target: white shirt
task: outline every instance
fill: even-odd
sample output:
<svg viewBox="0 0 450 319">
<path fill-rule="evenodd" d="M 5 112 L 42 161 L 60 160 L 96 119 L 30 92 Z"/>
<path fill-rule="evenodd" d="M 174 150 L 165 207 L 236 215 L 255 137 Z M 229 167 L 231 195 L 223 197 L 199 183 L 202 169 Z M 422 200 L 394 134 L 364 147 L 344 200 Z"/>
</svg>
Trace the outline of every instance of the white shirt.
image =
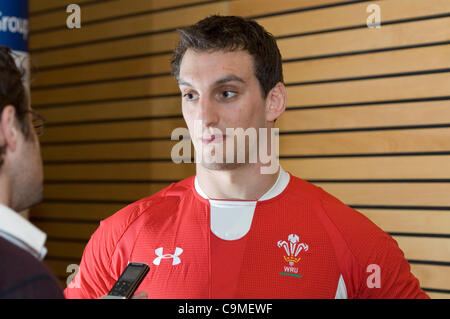
<svg viewBox="0 0 450 319">
<path fill-rule="evenodd" d="M 211 220 L 211 231 L 218 237 L 225 240 L 236 240 L 245 236 L 250 229 L 255 209 L 258 201 L 263 201 L 273 198 L 283 192 L 290 180 L 290 175 L 280 167 L 278 178 L 274 185 L 257 201 L 244 201 L 216 200 L 210 199 L 206 195 L 199 185 L 197 177 L 195 177 L 195 188 L 199 195 L 206 199 L 209 199 Z"/>
<path fill-rule="evenodd" d="M 47 252 L 45 245 L 47 235 L 19 214 L 3 204 L 0 204 L 0 236 L 15 245 L 27 251 L 38 259 L 42 260 L 45 256 Z"/>
</svg>

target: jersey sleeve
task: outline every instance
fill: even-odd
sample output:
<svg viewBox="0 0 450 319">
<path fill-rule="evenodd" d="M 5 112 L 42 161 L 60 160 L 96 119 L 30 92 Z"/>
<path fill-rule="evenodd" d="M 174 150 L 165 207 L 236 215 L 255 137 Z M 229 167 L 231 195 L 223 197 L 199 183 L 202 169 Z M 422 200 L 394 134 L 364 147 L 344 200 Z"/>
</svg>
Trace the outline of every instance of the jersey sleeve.
<svg viewBox="0 0 450 319">
<path fill-rule="evenodd" d="M 420 288 L 419 281 L 411 272 L 410 266 L 398 244 L 392 237 L 381 229 L 362 214 L 346 205 L 331 195 L 322 190 L 322 204 L 334 230 L 335 242 L 339 242 L 341 246 L 338 250 L 345 253 L 341 254 L 346 261 L 340 262 L 349 298 L 370 299 L 404 299 L 429 298 L 427 294 Z"/>
<path fill-rule="evenodd" d="M 149 201 L 141 200 L 123 208 L 108 218 L 100 222 L 100 226 L 91 237 L 83 253 L 82 259 L 77 273 L 72 282 L 64 291 L 66 298 L 85 299 L 98 298 L 107 294 L 119 277 L 121 273 L 128 263 L 131 252 L 139 225 L 134 222 L 148 206 Z"/>
<path fill-rule="evenodd" d="M 429 298 L 424 291 L 420 288 L 419 281 L 411 272 L 410 266 L 403 253 L 394 239 L 387 234 L 385 235 L 380 234 L 374 241 L 374 248 L 372 252 L 368 252 L 368 256 L 360 256 L 362 267 L 363 277 L 357 296 L 358 298 L 367 299 L 377 298 L 380 299 L 418 299 Z"/>
<path fill-rule="evenodd" d="M 82 259 L 77 273 L 69 286 L 63 291 L 67 299 L 90 299 L 102 297 L 108 293 L 115 281 L 110 274 L 110 265 L 111 258 L 116 242 L 111 230 L 101 222 L 100 226 L 91 237 L 83 253 Z"/>
</svg>

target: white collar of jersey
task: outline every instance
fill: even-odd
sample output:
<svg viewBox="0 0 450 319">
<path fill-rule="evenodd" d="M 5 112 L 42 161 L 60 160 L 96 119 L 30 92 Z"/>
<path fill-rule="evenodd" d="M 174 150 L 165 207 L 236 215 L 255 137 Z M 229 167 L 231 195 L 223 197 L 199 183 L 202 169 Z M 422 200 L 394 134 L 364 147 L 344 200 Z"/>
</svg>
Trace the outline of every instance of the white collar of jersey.
<svg viewBox="0 0 450 319">
<path fill-rule="evenodd" d="M 290 179 L 290 175 L 282 169 L 281 165 L 278 176 L 278 177 L 274 185 L 261 197 L 260 197 L 258 201 L 268 200 L 277 196 L 283 192 L 289 183 Z M 257 201 L 231 201 L 210 200 L 217 204 L 222 204 L 226 205 L 227 203 L 231 203 L 234 205 L 251 205 Z M 210 199 L 208 197 L 201 188 L 198 182 L 198 179 L 196 175 L 194 183 L 195 189 L 199 195 L 206 199 Z"/>
<path fill-rule="evenodd" d="M 0 204 L 0 236 L 19 247 L 27 251 L 39 259 L 43 259 L 47 252 L 45 245 L 47 235 L 19 214 L 3 204 Z"/>
<path fill-rule="evenodd" d="M 210 222 L 211 230 L 217 237 L 226 240 L 237 240 L 245 236 L 251 228 L 254 212 L 258 201 L 244 201 L 222 200 L 213 200 L 209 199 L 210 205 L 210 214 L 211 218 Z M 291 176 L 280 167 L 280 169 L 277 180 L 273 186 L 258 200 L 261 201 L 267 200 L 275 197 L 283 192 L 286 188 Z M 196 176 L 195 181 L 195 189 L 200 195 L 206 199 L 208 199 L 207 195 L 202 191 Z"/>
</svg>

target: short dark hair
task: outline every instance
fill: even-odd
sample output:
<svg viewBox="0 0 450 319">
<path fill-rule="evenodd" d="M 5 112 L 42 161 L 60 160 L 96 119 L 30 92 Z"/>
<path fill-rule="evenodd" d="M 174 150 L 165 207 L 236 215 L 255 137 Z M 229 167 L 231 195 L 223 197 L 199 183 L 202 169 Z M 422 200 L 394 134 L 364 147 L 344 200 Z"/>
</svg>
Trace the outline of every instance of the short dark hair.
<svg viewBox="0 0 450 319">
<path fill-rule="evenodd" d="M 226 51 L 245 50 L 252 56 L 254 64 L 254 73 L 260 84 L 264 99 L 271 89 L 279 82 L 284 83 L 282 71 L 282 62 L 281 55 L 273 35 L 266 31 L 263 27 L 253 20 L 235 16 L 225 16 L 213 15 L 202 20 L 191 26 L 176 30 L 182 36 L 175 49 L 171 62 L 173 75 L 178 79 L 180 70 L 180 65 L 185 52 L 190 48 L 196 51 L 215 51 L 222 50 Z"/>
<path fill-rule="evenodd" d="M 31 128 L 28 119 L 27 121 L 28 111 L 28 96 L 22 81 L 25 74 L 25 72 L 17 67 L 16 63 L 13 57 L 13 53 L 9 47 L 0 46 L 0 115 L 1 115 L 5 106 L 11 105 L 15 108 L 16 118 L 19 124 L 19 126 L 26 138 L 30 137 Z M 0 167 L 3 163 L 3 158 L 2 156 L 5 150 L 5 146 L 0 144 Z"/>
</svg>

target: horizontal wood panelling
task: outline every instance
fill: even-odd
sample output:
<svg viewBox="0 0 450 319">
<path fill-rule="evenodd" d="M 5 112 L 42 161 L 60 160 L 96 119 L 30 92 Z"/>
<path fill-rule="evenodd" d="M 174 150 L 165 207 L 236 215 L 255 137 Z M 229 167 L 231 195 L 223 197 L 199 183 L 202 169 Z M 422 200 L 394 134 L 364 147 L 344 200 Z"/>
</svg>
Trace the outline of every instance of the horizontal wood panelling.
<svg viewBox="0 0 450 319">
<path fill-rule="evenodd" d="M 441 261 L 446 262 L 450 262 L 450 238 L 432 238 L 420 237 L 398 236 L 393 236 L 403 251 L 407 259 Z"/>
<path fill-rule="evenodd" d="M 406 157 L 334 158 L 304 159 L 296 159 L 282 160 L 281 163 L 284 169 L 301 178 L 310 180 L 323 179 L 450 179 L 450 166 L 445 164 L 450 161 L 450 156 L 410 156 Z M 126 180 L 130 181 L 141 180 L 178 180 L 195 174 L 195 164 L 176 164 L 169 162 L 135 163 L 114 163 L 55 165 L 46 165 L 44 172 L 47 180 Z M 380 171 L 380 167 L 385 168 Z"/>
<path fill-rule="evenodd" d="M 74 2 L 73 0 L 29 0 L 29 11 L 31 15 L 36 12 L 40 12 L 46 10 L 56 9 L 63 8 L 63 9 L 65 13 L 65 7 Z M 94 2 L 96 0 L 77 0 L 76 3 L 81 5 L 82 4 Z M 102 0 L 101 0 L 97 0 L 97 2 L 107 2 Z M 29 29 L 33 29 L 32 25 Z"/>
<path fill-rule="evenodd" d="M 55 219 L 60 220 L 68 220 L 75 221 L 79 220 L 88 221 L 97 221 L 105 219 L 124 207 L 127 205 L 125 204 L 116 204 L 112 203 L 108 204 L 99 204 L 91 203 L 87 204 L 83 203 L 51 203 L 45 202 L 38 205 L 31 210 L 31 218 L 35 220 Z"/>
<path fill-rule="evenodd" d="M 450 84 L 450 73 L 435 74 L 419 75 L 404 77 L 399 77 L 358 81 L 352 81 L 288 87 L 288 106 L 315 106 L 331 104 L 343 104 L 374 101 L 411 99 L 429 97 L 448 96 Z"/>
<path fill-rule="evenodd" d="M 44 199 L 67 200 L 72 200 L 84 202 L 91 200 L 98 201 L 115 201 L 128 202 L 130 203 L 139 199 L 152 195 L 170 185 L 170 183 L 156 183 L 134 184 L 114 184 L 48 184 L 44 186 Z"/>
<path fill-rule="evenodd" d="M 341 25 L 360 24 L 365 21 L 365 8 L 368 3 L 358 3 L 356 4 L 336 7 L 323 10 L 316 10 L 267 18 L 256 20 L 263 24 L 269 30 L 276 35 L 281 35 L 287 33 L 276 28 L 288 28 L 289 32 L 293 33 L 293 27 L 300 28 L 294 31 L 306 32 L 310 29 L 316 31 L 322 28 L 329 29 L 335 27 L 340 27 Z M 387 1 L 379 2 L 383 9 L 383 15 L 384 21 L 388 21 L 394 18 L 407 18 L 418 15 L 426 15 L 439 13 L 448 3 L 446 0 L 435 0 L 435 5 L 430 5 L 420 0 L 416 0 L 411 3 L 411 0 L 407 0 L 407 6 L 404 1 Z M 118 1 L 111 3 L 106 3 L 89 6 L 83 16 L 83 21 L 90 21 L 88 16 L 91 12 L 95 12 L 92 16 L 103 15 L 108 15 L 107 12 L 116 10 L 120 6 L 124 6 Z M 35 19 L 39 19 L 47 21 L 57 21 L 57 19 L 51 19 L 39 16 Z M 286 23 L 286 19 L 294 19 L 294 23 Z M 323 17 L 324 13 L 333 17 L 329 19 Z M 349 21 L 349 17 L 353 17 L 355 22 Z M 136 10 L 134 6 L 127 10 Z M 152 6 L 152 2 L 147 5 L 142 3 L 142 5 Z M 333 25 L 324 25 L 325 20 L 327 23 Z M 397 7 L 402 7 L 402 10 L 397 10 Z M 279 19 L 285 22 L 279 24 Z M 315 21 L 319 24 L 311 23 Z M 138 7 L 141 3 L 139 0 Z M 355 10 L 355 14 L 351 13 Z"/>
<path fill-rule="evenodd" d="M 423 287 L 432 287 L 436 289 L 442 289 L 447 290 L 450 285 L 450 266 L 429 265 L 425 265 L 413 264 L 411 266 L 411 271 L 416 277 L 420 279 L 420 285 Z M 448 297 L 450 298 L 450 294 Z"/>
<path fill-rule="evenodd" d="M 414 45 L 444 41 L 449 41 L 450 37 L 450 18 L 441 18 L 437 19 L 389 25 L 386 25 L 379 29 L 372 29 L 366 28 L 328 33 L 281 39 L 277 41 L 279 48 L 284 59 L 301 58 L 335 54 L 358 51 L 374 50 L 379 49 Z"/>
<path fill-rule="evenodd" d="M 288 97 L 287 106 L 315 106 L 333 104 L 354 103 L 363 102 L 437 97 L 448 96 L 448 87 L 450 87 L 450 72 L 445 73 L 429 74 L 357 81 L 351 81 L 306 85 L 288 86 L 287 91 Z M 33 91 L 32 98 L 36 105 L 50 105 L 69 103 L 95 101 L 101 101 L 105 99 L 118 99 L 156 95 L 179 94 L 179 90 L 176 82 L 171 75 L 162 77 L 95 84 L 84 86 Z"/>
<path fill-rule="evenodd" d="M 97 64 L 52 70 L 38 72 L 34 77 L 34 81 L 33 86 L 59 85 L 67 83 L 76 83 L 90 81 L 129 77 L 134 76 L 148 75 L 166 73 L 171 72 L 170 65 L 171 54 L 146 57 Z"/>
<path fill-rule="evenodd" d="M 45 117 L 48 123 L 65 123 L 85 121 L 90 121 L 114 119 L 128 119 L 155 116 L 166 116 L 181 115 L 181 101 L 180 97 L 176 96 L 175 97 L 153 98 L 144 99 L 91 104 L 50 108 L 45 108 L 37 109 L 39 113 Z"/>
<path fill-rule="evenodd" d="M 296 159 L 282 160 L 281 163 L 284 169 L 289 171 L 294 175 L 308 180 L 323 179 L 427 179 L 446 179 L 450 180 L 450 165 L 446 165 L 450 160 L 450 156 L 410 156 L 406 157 L 389 157 L 335 158 Z"/>
<path fill-rule="evenodd" d="M 31 93 L 35 104 L 49 104 L 79 101 L 92 101 L 106 99 L 130 98 L 140 96 L 174 94 L 179 92 L 177 83 L 172 76 L 165 76 L 161 77 L 144 79 L 136 79 L 125 81 L 87 85 L 65 88 L 60 88 L 48 90 L 36 90 Z"/>
<path fill-rule="evenodd" d="M 369 50 L 443 41 L 450 41 L 448 32 L 450 24 L 448 17 L 438 19 L 383 26 L 379 29 L 361 29 L 320 34 L 286 39 L 277 40 L 283 59 L 300 58 L 365 50 Z M 178 40 L 178 35 L 174 32 L 159 34 L 136 38 L 105 42 L 77 47 L 40 52 L 33 52 L 32 60 L 37 67 L 42 67 L 82 62 L 153 53 L 171 51 Z"/>
<path fill-rule="evenodd" d="M 450 293 L 446 293 L 432 292 L 427 292 L 431 299 L 450 299 Z M 448 290 L 447 288 L 446 290 Z"/>
<path fill-rule="evenodd" d="M 349 24 L 358 24 L 365 21 L 366 17 L 365 13 L 366 3 L 356 3 L 356 4 L 303 12 L 261 19 L 257 21 L 265 26 L 275 34 L 284 33 L 278 29 L 282 25 L 289 25 L 290 30 L 296 27 L 305 32 L 298 21 L 310 21 L 305 27 L 317 30 L 324 26 L 324 21 L 335 24 L 327 28 L 339 27 L 340 17 Z M 88 22 L 113 17 L 118 17 L 133 13 L 142 12 L 193 3 L 192 1 L 182 0 L 168 2 L 155 1 L 134 0 L 133 6 L 124 6 L 123 1 L 114 1 L 110 3 L 101 3 L 90 5 L 83 13 L 83 21 Z M 441 13 L 448 3 L 444 0 L 436 0 L 426 6 L 421 2 L 408 0 L 409 4 L 404 1 L 388 1 L 382 2 L 376 1 L 385 13 L 384 18 L 386 20 L 410 18 L 419 15 L 429 15 Z M 231 1 L 230 6 L 230 13 L 239 12 L 239 15 L 251 15 L 268 13 L 271 8 L 276 12 L 288 10 L 296 10 L 332 4 L 337 4 L 348 1 L 324 0 L 322 1 L 288 1 L 278 2 L 276 6 L 272 2 L 262 5 L 258 2 L 256 6 L 254 1 Z M 51 12 L 51 13 L 34 17 L 30 22 L 31 29 L 37 31 L 51 27 L 63 26 L 60 21 L 64 21 L 67 15 L 65 12 Z M 317 15 L 331 15 L 334 19 L 317 19 Z M 319 20 L 323 23 L 317 25 L 310 23 Z M 349 20 L 348 17 L 353 17 L 354 21 Z M 199 0 L 194 3 L 202 2 Z"/>
<path fill-rule="evenodd" d="M 450 123 L 450 109 L 449 105 L 450 101 L 447 100 L 443 101 L 433 101 L 423 102 L 382 104 L 331 108 L 307 109 L 298 109 L 292 110 L 288 109 L 277 121 L 277 126 L 282 130 L 288 131 L 307 130 L 318 130 L 350 128 L 417 125 L 446 123 Z"/>
<path fill-rule="evenodd" d="M 45 48 L 89 42 L 102 39 L 129 36 L 142 33 L 171 29 L 192 24 L 211 14 L 228 14 L 228 4 L 225 2 L 216 2 L 218 3 L 206 4 L 192 8 L 184 8 L 135 16 L 122 19 L 115 19 L 96 24 L 90 24 L 79 29 L 73 29 L 63 28 L 55 31 L 35 34 L 29 41 L 29 47 L 31 51 Z M 91 10 L 93 7 L 88 7 L 84 10 Z"/>
<path fill-rule="evenodd" d="M 118 58 L 127 56 L 146 55 L 169 51 L 173 50 L 179 38 L 178 34 L 174 32 L 170 32 L 142 37 L 107 42 L 103 42 L 77 47 L 40 52 L 32 52 L 31 62 L 37 67 L 43 67 L 58 66 L 76 63 L 102 60 L 107 59 Z"/>
<path fill-rule="evenodd" d="M 128 138 L 159 137 L 170 138 L 172 131 L 177 128 L 182 127 L 186 127 L 185 123 L 183 119 L 173 118 L 159 120 L 122 122 L 110 123 L 102 123 L 87 125 L 81 125 L 59 126 L 45 128 L 47 133 L 42 136 L 42 142 L 79 140 L 98 140 L 116 138 Z"/>
<path fill-rule="evenodd" d="M 58 238 L 84 240 L 89 240 L 91 236 L 98 227 L 100 225 L 97 223 L 80 223 L 72 222 L 68 223 L 60 222 L 35 222 L 34 224 L 47 234 L 48 238 Z"/>
<path fill-rule="evenodd" d="M 86 242 L 79 242 L 59 241 L 49 240 L 45 243 L 48 250 L 47 257 L 61 257 L 66 258 L 81 259 L 82 254 L 85 248 Z"/>
<path fill-rule="evenodd" d="M 275 2 L 271 0 L 240 0 L 236 1 L 230 1 L 230 14 L 235 15 L 248 16 L 252 16 L 285 11 L 289 10 L 300 9 L 309 9 L 307 8 L 336 4 L 348 2 L 347 0 L 287 0 L 279 1 Z"/>
<path fill-rule="evenodd" d="M 82 25 L 100 20 L 115 18 L 119 18 L 123 16 L 135 14 L 139 15 L 143 12 L 172 8 L 174 7 L 196 3 L 200 3 L 207 0 L 172 0 L 168 1 L 164 0 L 132 0 L 132 4 L 131 6 L 129 0 L 115 0 L 113 1 L 98 1 L 98 2 L 85 7 L 79 2 L 82 13 Z M 33 32 L 40 31 L 44 31 L 50 28 L 65 28 L 65 21 L 69 14 L 64 11 L 66 10 L 59 10 L 48 13 L 30 17 L 30 28 Z"/>
<path fill-rule="evenodd" d="M 128 142 L 118 143 L 73 145 L 43 146 L 42 150 L 44 161 L 59 161 L 96 160 L 115 160 L 138 159 L 170 159 L 172 147 L 179 141 L 157 141 L 139 142 Z"/>
<path fill-rule="evenodd" d="M 320 81 L 334 79 L 380 75 L 427 70 L 449 68 L 450 66 L 450 45 L 443 45 L 441 46 L 435 46 L 384 52 L 379 52 L 361 55 L 355 55 L 335 57 L 324 59 L 300 61 L 289 63 L 284 63 L 283 68 L 284 79 L 286 83 L 292 83 L 316 81 Z M 420 60 L 420 64 L 416 63 Z"/>
<path fill-rule="evenodd" d="M 364 2 L 354 4 L 301 12 L 258 19 L 257 22 L 276 36 L 306 33 L 357 26 L 366 26 L 366 21 L 370 14 L 365 11 L 369 3 Z M 418 0 L 385 0 L 383 1 L 371 1 L 370 4 L 379 4 L 382 15 L 382 25 L 390 21 L 441 14 L 445 12 L 450 12 L 450 3 L 446 0 L 430 0 L 426 1 Z"/>
<path fill-rule="evenodd" d="M 358 183 L 314 183 L 321 188 L 330 193 L 348 205 L 370 205 L 379 206 L 383 205 L 390 206 L 443 206 L 450 207 L 450 198 L 448 195 L 450 192 L 450 183 Z"/>
<path fill-rule="evenodd" d="M 63 180 L 65 181 L 72 180 L 149 180 L 165 181 L 178 180 L 190 176 L 195 175 L 195 164 L 175 164 L 171 162 L 152 162 L 151 164 L 147 163 L 133 163 L 111 164 L 106 163 L 100 164 L 57 165 L 46 165 L 44 169 L 44 174 L 47 180 Z"/>
<path fill-rule="evenodd" d="M 450 211 L 410 210 L 376 209 L 357 209 L 382 229 L 387 232 L 421 233 L 432 234 L 444 234 L 449 233 L 450 217 Z"/>
<path fill-rule="evenodd" d="M 342 154 L 350 154 L 381 153 L 448 151 L 450 140 L 449 138 L 450 132 L 449 128 L 432 128 L 428 129 L 415 129 L 357 132 L 328 133 L 326 134 L 319 133 L 295 135 L 284 135 L 280 136 L 280 155 L 284 156 L 293 155 Z"/>
<path fill-rule="evenodd" d="M 284 79 L 286 83 L 315 81 L 363 76 L 368 76 L 436 69 L 449 68 L 450 45 L 445 45 L 386 52 L 380 52 L 363 55 L 335 57 L 322 60 L 313 60 L 285 63 L 283 67 Z M 171 54 L 150 57 L 143 57 L 132 59 L 59 69 L 40 72 L 34 76 L 35 78 L 34 86 L 41 87 L 46 85 L 84 82 L 89 81 L 115 79 L 136 76 L 166 73 L 171 71 L 170 64 Z M 421 63 L 417 64 L 418 59 Z"/>
</svg>

